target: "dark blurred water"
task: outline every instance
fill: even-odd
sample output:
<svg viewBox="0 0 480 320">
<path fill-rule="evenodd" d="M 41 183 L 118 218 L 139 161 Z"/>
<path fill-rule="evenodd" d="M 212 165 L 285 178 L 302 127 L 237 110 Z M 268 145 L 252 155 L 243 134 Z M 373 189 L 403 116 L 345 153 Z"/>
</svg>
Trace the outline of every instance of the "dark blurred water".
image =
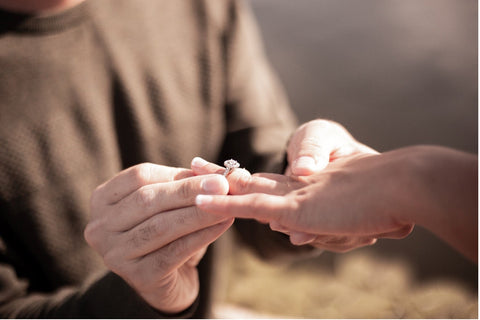
<svg viewBox="0 0 480 320">
<path fill-rule="evenodd" d="M 380 151 L 384 151 L 412 144 L 440 144 L 476 153 L 478 144 L 477 51 L 478 43 L 477 0 L 251 0 L 265 43 L 267 53 L 286 88 L 293 107 L 302 122 L 316 117 L 333 119 L 345 125 L 356 138 Z M 421 279 L 440 277 L 458 278 L 476 289 L 477 283 L 477 266 L 466 260 L 427 231 L 418 228 L 409 238 L 401 241 L 385 240 L 368 249 L 382 255 L 399 256 L 410 262 Z M 327 254 L 320 258 L 322 262 L 334 264 L 335 255 Z"/>
</svg>

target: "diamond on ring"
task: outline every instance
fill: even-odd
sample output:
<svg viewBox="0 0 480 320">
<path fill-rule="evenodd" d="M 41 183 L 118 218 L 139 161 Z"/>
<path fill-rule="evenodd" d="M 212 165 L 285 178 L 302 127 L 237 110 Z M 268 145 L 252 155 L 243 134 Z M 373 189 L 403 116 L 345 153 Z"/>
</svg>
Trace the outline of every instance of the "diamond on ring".
<svg viewBox="0 0 480 320">
<path fill-rule="evenodd" d="M 224 163 L 224 167 L 225 165 L 226 169 L 223 174 L 225 176 L 226 176 L 232 171 L 236 168 L 239 168 L 240 166 L 239 162 L 233 159 L 229 159 L 231 160 L 226 160 Z"/>
</svg>

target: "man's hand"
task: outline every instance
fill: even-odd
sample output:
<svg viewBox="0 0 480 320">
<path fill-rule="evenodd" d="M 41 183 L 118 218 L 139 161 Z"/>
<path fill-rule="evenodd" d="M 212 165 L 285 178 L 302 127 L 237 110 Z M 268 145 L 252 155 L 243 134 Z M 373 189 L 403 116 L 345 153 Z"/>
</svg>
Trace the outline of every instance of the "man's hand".
<svg viewBox="0 0 480 320">
<path fill-rule="evenodd" d="M 225 217 L 251 218 L 269 224 L 272 229 L 288 234 L 293 244 L 309 244 L 322 249 L 339 252 L 345 252 L 356 248 L 375 243 L 377 238 L 403 238 L 413 230 L 412 216 L 402 214 L 422 207 L 413 201 L 416 190 L 409 186 L 411 182 L 402 177 L 402 170 L 391 170 L 402 168 L 402 158 L 393 154 L 378 155 L 364 154 L 339 159 L 320 172 L 304 177 L 300 177 L 271 174 L 258 174 L 250 175 L 246 170 L 234 170 L 228 177 L 231 196 L 197 196 L 197 204 L 202 210 Z M 196 159 L 192 164 L 193 171 L 197 174 L 205 174 L 209 172 L 223 172 L 221 167 Z"/>
<path fill-rule="evenodd" d="M 107 267 L 120 276 L 131 286 L 153 307 L 165 313 L 178 313 L 189 307 L 197 297 L 199 290 L 198 273 L 196 267 L 209 245 L 227 230 L 233 222 L 233 218 L 209 214 L 196 207 L 194 202 L 196 195 L 201 193 L 221 195 L 228 193 L 228 183 L 224 177 L 219 175 L 194 176 L 191 170 L 178 168 L 174 168 L 145 163 L 125 170 L 97 188 L 91 197 L 91 218 L 85 230 L 85 237 L 88 243 L 102 256 Z"/>
<path fill-rule="evenodd" d="M 288 161 L 287 175 L 306 176 L 323 170 L 330 162 L 335 161 L 344 157 L 359 154 L 375 154 L 379 153 L 365 145 L 360 143 L 353 138 L 344 127 L 335 122 L 326 120 L 313 120 L 302 125 L 296 130 L 290 139 L 287 149 Z"/>
</svg>

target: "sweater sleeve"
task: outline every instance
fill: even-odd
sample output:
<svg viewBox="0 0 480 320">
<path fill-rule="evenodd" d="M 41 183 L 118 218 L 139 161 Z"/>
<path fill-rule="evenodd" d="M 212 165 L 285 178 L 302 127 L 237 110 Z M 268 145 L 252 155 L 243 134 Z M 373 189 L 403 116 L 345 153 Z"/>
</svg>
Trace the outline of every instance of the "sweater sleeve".
<svg viewBox="0 0 480 320">
<path fill-rule="evenodd" d="M 226 111 L 228 132 L 223 148 L 222 156 L 219 163 L 226 159 L 233 158 L 239 161 L 241 166 L 253 173 L 257 171 L 283 173 L 287 141 L 296 126 L 296 118 L 290 107 L 286 96 L 281 85 L 268 62 L 264 54 L 259 33 L 251 12 L 243 1 L 235 1 L 231 9 L 230 27 L 226 36 L 226 52 L 228 88 Z M 263 258 L 271 259 L 288 256 L 302 252 L 311 252 L 313 248 L 306 246 L 299 247 L 292 245 L 286 235 L 271 231 L 269 227 L 252 220 L 236 220 L 235 226 L 241 240 Z"/>
<path fill-rule="evenodd" d="M 192 316 L 197 305 L 199 299 L 189 308 L 181 313 L 168 315 L 160 312 L 149 306 L 133 289 L 114 273 L 108 272 L 92 283 L 86 286 L 72 287 L 64 287 L 57 291 L 49 293 L 43 293 L 28 292 L 28 283 L 24 280 L 18 279 L 10 265 L 0 263 L 0 318 L 7 318 L 187 318 Z"/>
</svg>

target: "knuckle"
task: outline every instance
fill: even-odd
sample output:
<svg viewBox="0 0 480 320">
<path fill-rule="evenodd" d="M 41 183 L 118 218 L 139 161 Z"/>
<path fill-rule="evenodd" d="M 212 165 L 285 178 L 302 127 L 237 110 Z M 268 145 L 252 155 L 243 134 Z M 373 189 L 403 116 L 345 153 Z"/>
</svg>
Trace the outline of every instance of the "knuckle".
<svg viewBox="0 0 480 320">
<path fill-rule="evenodd" d="M 252 197 L 250 205 L 252 206 L 250 207 L 256 208 L 261 207 L 265 202 L 266 195 L 262 194 L 257 194 L 256 196 Z"/>
<path fill-rule="evenodd" d="M 194 227 L 197 229 L 208 224 L 213 223 L 218 219 L 223 219 L 219 216 L 216 216 L 208 214 L 196 206 L 191 206 L 185 210 L 175 216 L 174 221 L 174 226 L 182 225 L 186 225 L 190 227 Z"/>
<path fill-rule="evenodd" d="M 180 239 L 178 240 L 173 242 L 169 245 L 167 247 L 168 256 L 169 256 L 176 259 L 177 258 L 183 255 L 184 253 L 188 248 L 187 241 L 184 239 Z"/>
<path fill-rule="evenodd" d="M 143 185 L 147 184 L 151 180 L 153 168 L 153 164 L 151 163 L 143 163 L 137 165 L 133 167 L 131 172 L 133 180 L 138 184 L 136 185 Z"/>
<path fill-rule="evenodd" d="M 297 226 L 301 226 L 305 225 L 303 220 L 305 215 L 301 214 L 298 214 L 298 212 L 303 212 L 303 208 L 302 210 L 304 200 L 302 196 L 288 196 L 288 200 L 285 205 L 281 210 L 280 215 L 279 213 L 280 218 L 280 222 L 289 225 Z"/>
<path fill-rule="evenodd" d="M 171 258 L 168 254 L 160 253 L 161 252 L 154 254 L 153 261 L 153 267 L 157 274 L 161 275 L 169 273 L 172 267 Z"/>
<path fill-rule="evenodd" d="M 324 119 L 316 119 L 311 122 L 312 124 L 319 128 L 330 128 L 334 123 L 333 121 Z"/>
<path fill-rule="evenodd" d="M 199 210 L 197 206 L 193 206 L 186 209 L 182 210 L 173 216 L 170 227 L 175 228 L 176 228 L 181 225 L 191 225 L 201 220 L 198 219 L 198 215 L 200 212 L 200 208 Z"/>
<path fill-rule="evenodd" d="M 295 214 L 303 210 L 301 209 L 302 205 L 303 199 L 295 199 L 295 198 L 288 202 L 284 209 L 284 214 L 289 216 L 293 215 L 297 216 L 301 216 L 299 214 Z"/>
<path fill-rule="evenodd" d="M 188 219 L 190 221 L 201 221 L 206 218 L 205 215 L 205 214 L 201 209 L 196 206 L 192 206 L 194 207 L 190 207 Z M 180 217 L 185 220 L 185 217 L 181 216 Z M 211 217 L 209 216 L 208 216 L 206 217 Z M 185 222 L 186 221 L 182 222 L 185 223 Z"/>
<path fill-rule="evenodd" d="M 100 232 L 103 229 L 102 224 L 99 220 L 93 220 L 87 224 L 84 230 L 84 237 L 88 244 L 92 247 L 96 249 L 98 248 L 101 241 Z"/>
<path fill-rule="evenodd" d="M 90 200 L 89 204 L 92 212 L 95 212 L 95 209 L 100 206 L 102 205 L 102 197 L 103 185 L 99 185 L 101 186 L 97 186 L 90 196 Z"/>
<path fill-rule="evenodd" d="M 95 234 L 94 229 L 95 229 L 92 223 L 88 223 L 84 230 L 84 238 L 89 245 L 93 247 L 94 245 L 94 240 Z"/>
<path fill-rule="evenodd" d="M 308 137 L 303 138 L 301 142 L 301 147 L 305 147 L 317 149 L 322 149 L 323 146 L 321 141 L 317 138 L 319 137 L 312 136 L 308 136 Z"/>
<path fill-rule="evenodd" d="M 92 248 L 101 256 L 111 249 L 114 242 L 112 240 L 115 235 L 108 231 L 107 223 L 108 223 L 107 219 L 104 217 L 97 219 L 93 220 L 87 224 L 84 230 L 83 234 L 84 238 L 88 245 Z"/>
<path fill-rule="evenodd" d="M 143 245 L 151 241 L 158 236 L 162 234 L 169 228 L 167 224 L 164 219 L 160 216 L 151 219 L 147 222 L 145 226 L 141 226 L 133 232 L 128 242 L 135 248 L 141 247 Z"/>
<path fill-rule="evenodd" d="M 142 208 L 147 208 L 151 207 L 156 196 L 156 193 L 154 188 L 150 186 L 143 186 L 134 193 L 134 200 L 136 205 Z"/>
<path fill-rule="evenodd" d="M 325 132 L 325 130 L 329 130 L 333 125 L 333 121 L 324 119 L 316 119 L 311 121 L 310 121 L 301 125 L 298 129 L 299 132 L 304 132 L 312 128 L 316 129 L 314 130 Z"/>
<path fill-rule="evenodd" d="M 130 242 L 132 243 L 134 247 L 141 247 L 144 243 L 148 242 L 155 236 L 156 232 L 155 227 L 151 225 L 146 225 L 148 226 L 141 227 L 136 231 L 134 232 Z"/>
<path fill-rule="evenodd" d="M 185 225 L 188 221 L 188 220 L 184 214 L 177 214 L 179 215 L 175 215 L 174 220 L 174 225 Z"/>
<path fill-rule="evenodd" d="M 247 192 L 249 191 L 250 187 L 250 185 L 251 177 L 246 176 L 242 175 L 238 178 L 238 180 L 237 182 L 241 189 Z"/>
<path fill-rule="evenodd" d="M 189 179 L 189 181 L 183 181 L 178 184 L 177 192 L 178 196 L 182 199 L 188 199 L 193 198 L 194 195 L 192 183 Z"/>
<path fill-rule="evenodd" d="M 242 194 L 249 193 L 251 179 L 251 175 L 238 174 L 240 175 L 232 175 L 229 179 L 230 189 L 230 193 L 237 194 Z"/>
</svg>

